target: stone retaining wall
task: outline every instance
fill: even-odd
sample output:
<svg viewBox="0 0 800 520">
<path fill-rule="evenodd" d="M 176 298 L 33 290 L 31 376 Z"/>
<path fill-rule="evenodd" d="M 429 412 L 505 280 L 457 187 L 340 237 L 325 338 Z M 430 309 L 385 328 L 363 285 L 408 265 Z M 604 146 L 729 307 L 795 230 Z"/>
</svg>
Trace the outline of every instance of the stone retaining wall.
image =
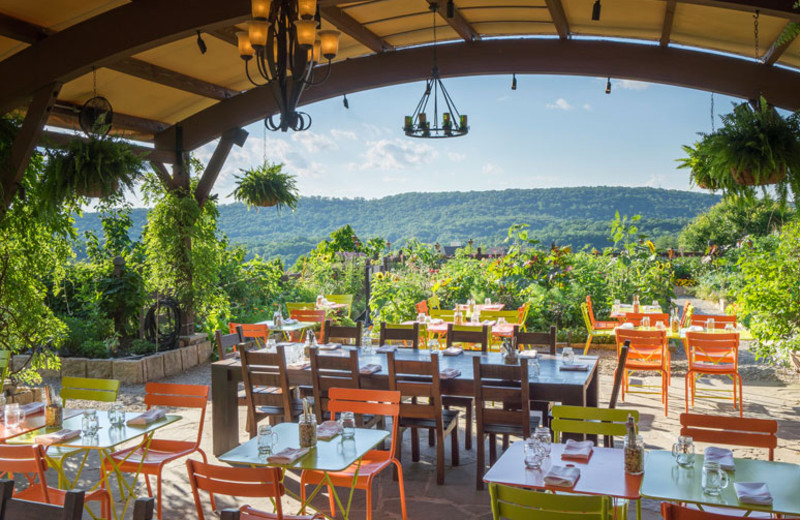
<svg viewBox="0 0 800 520">
<path fill-rule="evenodd" d="M 49 371 L 42 373 L 42 377 L 54 377 L 65 376 L 116 379 L 125 384 L 140 384 L 179 374 L 195 366 L 209 360 L 212 352 L 212 345 L 205 334 L 194 334 L 196 335 L 180 338 L 178 349 L 162 352 L 136 359 L 99 359 L 77 358 L 61 358 L 61 371 Z M 12 359 L 12 369 L 16 369 L 26 363 L 29 355 L 15 355 Z"/>
</svg>

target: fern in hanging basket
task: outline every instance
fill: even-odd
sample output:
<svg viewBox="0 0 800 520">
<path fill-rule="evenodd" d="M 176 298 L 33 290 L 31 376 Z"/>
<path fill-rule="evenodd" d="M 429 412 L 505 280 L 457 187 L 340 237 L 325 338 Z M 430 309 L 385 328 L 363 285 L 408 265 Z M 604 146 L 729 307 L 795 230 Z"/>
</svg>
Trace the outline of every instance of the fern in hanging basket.
<svg viewBox="0 0 800 520">
<path fill-rule="evenodd" d="M 237 186 L 232 194 L 236 200 L 244 203 L 248 206 L 272 207 L 296 209 L 299 198 L 295 177 L 282 171 L 283 167 L 282 163 L 273 164 L 265 162 L 260 166 L 241 171 L 243 176 L 236 176 Z"/>
<path fill-rule="evenodd" d="M 704 140 L 696 142 L 693 146 L 682 145 L 682 148 L 687 156 L 678 160 L 680 168 L 691 169 L 690 178 L 690 183 L 704 189 L 715 191 L 724 188 L 713 176 L 710 169 L 710 159 L 707 148 L 704 144 Z"/>
<path fill-rule="evenodd" d="M 143 160 L 135 153 L 130 145 L 118 139 L 90 136 L 86 139 L 77 138 L 72 141 L 62 150 L 53 150 L 49 152 L 44 179 L 44 191 L 52 202 L 59 204 L 70 197 L 108 197 L 118 194 L 123 187 L 131 189 L 143 166 Z"/>
</svg>

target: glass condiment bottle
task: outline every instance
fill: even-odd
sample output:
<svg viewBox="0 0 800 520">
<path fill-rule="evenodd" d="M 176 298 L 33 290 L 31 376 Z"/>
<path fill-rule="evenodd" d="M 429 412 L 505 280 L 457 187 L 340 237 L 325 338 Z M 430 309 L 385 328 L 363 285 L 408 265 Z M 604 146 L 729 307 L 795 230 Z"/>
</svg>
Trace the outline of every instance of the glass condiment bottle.
<svg viewBox="0 0 800 520">
<path fill-rule="evenodd" d="M 640 311 L 639 295 L 635 294 L 633 297 L 633 313 L 639 313 Z"/>
<path fill-rule="evenodd" d="M 674 333 L 678 333 L 680 328 L 680 320 L 678 316 L 678 312 L 675 308 L 672 313 L 671 322 L 671 331 Z"/>
<path fill-rule="evenodd" d="M 644 465 L 644 445 L 642 436 L 636 434 L 634 417 L 629 414 L 626 425 L 628 432 L 624 441 L 624 464 L 626 473 L 634 475 L 639 475 L 643 473 Z"/>
<path fill-rule="evenodd" d="M 299 443 L 301 448 L 314 447 L 317 442 L 317 429 L 316 418 L 313 413 L 304 413 L 300 415 L 298 427 L 299 437 Z"/>
</svg>

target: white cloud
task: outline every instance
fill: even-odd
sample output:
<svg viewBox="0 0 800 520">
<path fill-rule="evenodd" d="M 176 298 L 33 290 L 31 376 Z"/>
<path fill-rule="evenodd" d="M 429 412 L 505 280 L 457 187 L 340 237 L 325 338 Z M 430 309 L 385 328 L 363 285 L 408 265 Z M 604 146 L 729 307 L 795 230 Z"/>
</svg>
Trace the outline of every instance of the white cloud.
<svg viewBox="0 0 800 520">
<path fill-rule="evenodd" d="M 412 142 L 398 138 L 393 140 L 385 139 L 367 142 L 368 148 L 362 155 L 364 162 L 357 167 L 362 170 L 373 169 L 382 170 L 415 168 L 428 163 L 438 156 L 438 151 L 428 144 Z"/>
<path fill-rule="evenodd" d="M 466 154 L 454 152 L 448 152 L 448 158 L 452 161 L 456 162 L 460 162 L 466 160 Z"/>
<path fill-rule="evenodd" d="M 614 86 L 620 88 L 624 90 L 644 90 L 650 87 L 649 83 L 639 81 L 623 79 L 614 81 Z"/>
<path fill-rule="evenodd" d="M 339 140 L 344 139 L 352 140 L 356 140 L 358 135 L 353 131 L 336 129 L 332 129 L 330 132 L 332 137 Z"/>
<path fill-rule="evenodd" d="M 335 150 L 339 148 L 337 142 L 329 136 L 315 133 L 310 131 L 292 133 L 291 140 L 303 146 L 308 153 L 315 153 L 323 151 Z"/>
<path fill-rule="evenodd" d="M 573 109 L 574 107 L 567 102 L 564 98 L 558 98 L 554 103 L 550 103 L 546 104 L 546 108 L 551 109 L 556 109 L 568 111 Z"/>
<path fill-rule="evenodd" d="M 587 111 L 592 111 L 592 106 L 589 104 L 587 103 L 583 105 L 582 108 Z"/>
<path fill-rule="evenodd" d="M 643 186 L 650 187 L 662 187 L 665 180 L 665 176 L 660 174 L 653 174 L 650 178 Z"/>
<path fill-rule="evenodd" d="M 501 167 L 496 164 L 492 163 L 486 163 L 482 168 L 482 174 L 487 175 L 493 176 L 502 175 L 504 171 Z"/>
</svg>

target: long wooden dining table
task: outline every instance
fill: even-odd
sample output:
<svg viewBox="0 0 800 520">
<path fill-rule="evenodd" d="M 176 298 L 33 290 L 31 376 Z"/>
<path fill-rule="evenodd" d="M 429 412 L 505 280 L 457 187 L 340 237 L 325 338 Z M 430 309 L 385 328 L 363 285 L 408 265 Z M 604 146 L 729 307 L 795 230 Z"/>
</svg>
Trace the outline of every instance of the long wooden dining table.
<svg viewBox="0 0 800 520">
<path fill-rule="evenodd" d="M 540 367 L 539 375 L 530 377 L 530 390 L 532 399 L 582 406 L 598 406 L 597 356 L 578 356 L 575 361 L 588 365 L 588 369 L 584 371 L 562 370 L 560 362 L 554 356 L 541 354 L 536 357 Z M 214 362 L 211 368 L 212 418 L 213 452 L 217 456 L 227 452 L 239 444 L 238 384 L 242 381 L 241 363 L 237 358 Z M 443 394 L 461 396 L 474 396 L 472 357 L 483 356 L 487 363 L 500 364 L 504 361 L 499 353 L 484 353 L 467 351 L 457 356 L 447 356 L 440 354 L 440 369 L 455 368 L 462 373 L 454 379 L 440 380 Z M 361 351 L 359 357 L 359 365 L 376 364 L 382 366 L 381 370 L 373 374 L 360 376 L 361 387 L 371 389 L 388 389 L 388 373 L 386 355 L 382 353 L 365 354 Z M 291 385 L 311 385 L 311 372 L 309 368 L 298 370 L 289 368 L 288 373 Z M 431 355 L 431 351 L 424 349 L 398 348 L 396 359 L 423 359 Z M 323 355 L 340 355 L 347 350 L 356 347 L 345 347 L 341 349 L 323 353 Z"/>
</svg>

